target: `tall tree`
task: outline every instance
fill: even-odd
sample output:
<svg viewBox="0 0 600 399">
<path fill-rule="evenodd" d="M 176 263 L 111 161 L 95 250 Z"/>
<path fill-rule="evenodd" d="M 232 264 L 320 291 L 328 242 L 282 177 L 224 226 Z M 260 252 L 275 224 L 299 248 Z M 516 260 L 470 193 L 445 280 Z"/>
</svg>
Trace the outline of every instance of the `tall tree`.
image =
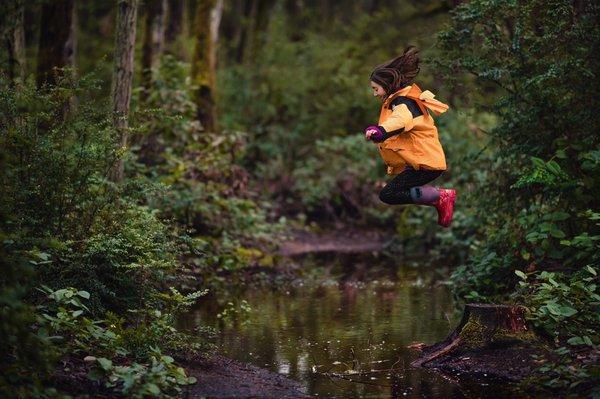
<svg viewBox="0 0 600 399">
<path fill-rule="evenodd" d="M 133 79 L 137 13 L 139 0 L 119 0 L 117 14 L 117 26 L 115 42 L 115 63 L 114 67 L 111 93 L 113 108 L 113 122 L 115 127 L 119 134 L 119 144 L 122 149 L 126 149 L 128 138 L 128 117 L 129 113 Z M 124 173 L 124 165 L 122 157 L 116 163 L 111 172 L 111 179 L 116 182 L 122 181 Z"/>
<path fill-rule="evenodd" d="M 194 53 L 191 72 L 192 80 L 196 87 L 194 97 L 197 107 L 197 118 L 201 123 L 205 131 L 213 131 L 215 128 L 215 117 L 214 90 L 216 59 L 216 54 L 214 47 L 218 39 L 218 31 L 223 6 L 222 1 L 210 0 L 202 0 L 197 3 L 196 10 L 196 21 L 194 29 Z"/>
<path fill-rule="evenodd" d="M 148 0 L 144 21 L 144 40 L 142 48 L 142 57 L 141 61 L 142 75 L 142 85 L 145 90 L 145 98 L 152 85 L 152 70 L 156 68 L 164 51 L 165 43 L 165 32 L 166 18 L 167 0 Z"/>
<path fill-rule="evenodd" d="M 75 0 L 55 0 L 42 3 L 41 20 L 42 22 L 40 30 L 39 47 L 37 61 L 37 81 L 39 87 L 45 84 L 56 84 L 55 68 L 61 68 L 74 66 L 76 46 L 75 37 Z"/>
<path fill-rule="evenodd" d="M 221 22 L 223 12 L 224 2 L 223 0 L 216 0 L 216 3 L 211 12 L 210 21 L 210 41 L 211 41 L 209 57 L 209 65 L 211 72 L 210 76 L 211 78 L 211 84 L 214 92 L 216 89 L 216 80 L 217 58 L 217 52 L 219 40 L 219 30 Z"/>
<path fill-rule="evenodd" d="M 244 60 L 244 56 L 247 43 L 248 27 L 252 18 L 252 13 L 255 8 L 255 2 L 251 0 L 242 0 L 238 2 L 238 12 L 241 17 L 236 26 L 236 31 L 234 35 L 235 45 L 235 59 L 237 63 L 242 63 Z"/>
<path fill-rule="evenodd" d="M 182 0 L 168 0 L 167 19 L 166 31 L 165 34 L 167 43 L 170 43 L 176 40 L 178 36 L 182 33 L 184 25 L 184 10 L 185 2 Z"/>
<path fill-rule="evenodd" d="M 247 25 L 247 40 L 248 42 L 246 48 L 242 49 L 244 55 L 243 55 L 242 60 L 246 62 L 248 61 L 252 61 L 257 57 L 259 50 L 263 43 L 262 36 L 268 26 L 270 14 L 275 3 L 273 0 L 251 0 L 252 5 L 251 6 L 250 19 Z"/>
<path fill-rule="evenodd" d="M 24 0 L 15 0 L 3 4 L 0 8 L 2 15 L 0 18 L 0 23 L 3 28 L 2 33 L 3 41 L 7 51 L 8 57 L 8 71 L 10 80 L 20 85 L 24 80 L 26 69 L 25 46 L 24 13 Z"/>
</svg>

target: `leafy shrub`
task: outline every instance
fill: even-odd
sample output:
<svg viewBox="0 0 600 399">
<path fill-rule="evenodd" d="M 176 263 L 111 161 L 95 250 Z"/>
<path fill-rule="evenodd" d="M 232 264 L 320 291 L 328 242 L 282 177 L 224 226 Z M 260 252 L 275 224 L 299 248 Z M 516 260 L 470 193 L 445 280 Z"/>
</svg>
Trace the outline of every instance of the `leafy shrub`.
<svg viewBox="0 0 600 399">
<path fill-rule="evenodd" d="M 122 320 L 118 321 L 113 317 L 108 320 L 95 320 L 87 318 L 85 314 L 89 310 L 81 300 L 90 298 L 89 292 L 70 288 L 53 291 L 46 287 L 44 290 L 52 301 L 42 307 L 38 335 L 51 338 L 55 343 L 55 349 L 64 355 L 85 357 L 85 362 L 93 364 L 89 377 L 94 380 L 102 379 L 107 387 L 130 397 L 141 398 L 150 396 L 155 397 L 176 397 L 180 390 L 179 385 L 194 383 L 195 379 L 187 377 L 183 368 L 175 365 L 173 358 L 162 354 L 160 347 L 168 348 L 174 334 L 179 334 L 172 325 L 175 314 L 171 313 L 167 320 L 160 311 L 147 312 L 143 322 L 136 327 L 125 327 Z M 176 303 L 176 307 L 181 310 L 190 306 L 196 298 L 204 294 L 200 292 L 184 296 L 175 291 L 169 298 Z M 132 351 L 132 337 L 143 336 L 145 351 Z M 134 335 L 129 331 L 133 328 L 138 329 Z M 189 342 L 195 341 L 192 337 L 186 337 Z"/>
<path fill-rule="evenodd" d="M 0 266 L 2 270 L 0 277 L 0 333 L 2 337 L 0 341 L 0 348 L 4 354 L 0 360 L 0 397 L 37 398 L 46 395 L 50 396 L 52 391 L 44 387 L 44 378 L 50 371 L 56 357 L 50 346 L 51 342 L 48 338 L 38 335 L 30 327 L 37 322 L 36 308 L 26 301 L 30 287 L 29 281 L 32 277 L 34 265 L 30 263 L 40 259 L 34 254 L 27 254 L 14 251 L 11 241 L 4 234 L 0 234 Z"/>
<path fill-rule="evenodd" d="M 569 280 L 562 274 L 553 273 L 544 271 L 534 275 L 527 275 L 520 271 L 515 271 L 522 280 L 518 283 L 521 287 L 518 293 L 518 297 L 522 297 L 531 312 L 531 319 L 536 325 L 559 343 L 567 343 L 571 345 L 587 345 L 592 346 L 600 341 L 598 329 L 600 325 L 600 297 L 597 285 L 597 270 L 591 266 L 587 266 L 580 271 L 573 274 Z"/>
<path fill-rule="evenodd" d="M 462 4 L 454 10 L 451 25 L 439 34 L 440 48 L 445 55 L 438 63 L 447 78 L 468 89 L 462 93 L 463 99 L 475 99 L 476 109 L 495 113 L 499 121 L 490 131 L 490 145 L 495 148 L 485 177 L 479 187 L 477 212 L 485 238 L 474 244 L 471 258 L 453 273 L 457 294 L 467 299 L 490 301 L 517 301 L 530 306 L 532 321 L 559 343 L 582 344 L 597 341 L 598 317 L 596 272 L 599 262 L 596 248 L 599 232 L 597 218 L 599 140 L 597 135 L 600 119 L 591 106 L 597 94 L 589 79 L 599 66 L 597 57 L 589 57 L 589 51 L 600 43 L 600 32 L 595 26 L 599 8 L 591 1 L 576 3 L 558 0 L 542 5 L 535 1 L 526 2 L 478 0 Z M 570 372 L 566 363 L 561 365 L 548 365 L 545 369 L 554 371 L 555 382 L 577 385 L 591 374 Z M 590 354 L 572 358 L 569 362 L 581 364 L 593 362 Z"/>
<path fill-rule="evenodd" d="M 291 189 L 295 198 L 302 203 L 309 212 L 319 212 L 331 215 L 342 216 L 345 211 L 348 216 L 358 216 L 365 212 L 364 208 L 374 206 L 379 202 L 375 185 L 376 177 L 384 168 L 375 147 L 372 143 L 366 142 L 361 134 L 345 137 L 334 137 L 317 141 L 310 155 L 296 166 L 292 173 L 293 185 Z"/>
<path fill-rule="evenodd" d="M 22 249 L 41 248 L 49 255 L 47 261 L 38 264 L 38 277 L 48 285 L 57 288 L 70 285 L 85 286 L 96 298 L 92 308 L 97 315 L 108 309 L 120 311 L 140 305 L 165 278 L 165 270 L 174 268 L 176 252 L 173 239 L 157 213 L 144 205 L 144 201 L 157 191 L 150 185 L 141 185 L 133 182 L 117 186 L 106 180 L 107 173 L 118 155 L 114 149 L 115 136 L 107 110 L 95 101 L 83 102 L 93 94 L 95 80 L 84 78 L 80 81 L 64 81 L 52 89 L 41 91 L 29 86 L 20 91 L 11 90 L 6 81 L 0 82 L 2 109 L 6 109 L 0 121 L 7 133 L 0 138 L 6 167 L 3 172 L 2 181 L 7 195 L 2 197 L 0 206 L 12 218 L 4 224 L 5 230 Z M 76 111 L 62 115 L 65 101 L 77 94 L 82 101 Z"/>
<path fill-rule="evenodd" d="M 88 355 L 96 359 L 98 375 L 107 386 L 130 397 L 176 396 L 179 384 L 191 382 L 163 351 L 204 350 L 203 341 L 181 334 L 174 327 L 177 312 L 199 296 L 165 292 L 165 287 L 173 278 L 185 237 L 177 226 L 169 224 L 151 204 L 157 202 L 152 198 L 165 192 L 163 187 L 140 175 L 138 179 L 127 178 L 123 184 L 114 184 L 107 179 L 108 172 L 118 157 L 127 156 L 128 173 L 135 176 L 137 172 L 130 154 L 121 154 L 115 150 L 115 135 L 107 106 L 93 97 L 99 83 L 87 76 L 75 81 L 62 80 L 56 86 L 37 90 L 30 81 L 20 90 L 13 90 L 4 77 L 0 77 L 0 127 L 3 133 L 0 139 L 1 180 L 4 194 L 0 200 L 0 228 L 8 263 L 7 272 L 0 281 L 0 297 L 3 301 L 1 323 L 6 334 L 5 358 L 0 389 L 26 397 L 52 396 L 58 393 L 50 388 L 56 360 Z M 41 283 L 45 284 L 50 303 L 33 289 Z M 76 106 L 71 100 L 75 95 L 79 101 Z M 82 291 L 66 287 L 80 286 Z M 36 309 L 31 305 L 42 302 Z"/>
</svg>

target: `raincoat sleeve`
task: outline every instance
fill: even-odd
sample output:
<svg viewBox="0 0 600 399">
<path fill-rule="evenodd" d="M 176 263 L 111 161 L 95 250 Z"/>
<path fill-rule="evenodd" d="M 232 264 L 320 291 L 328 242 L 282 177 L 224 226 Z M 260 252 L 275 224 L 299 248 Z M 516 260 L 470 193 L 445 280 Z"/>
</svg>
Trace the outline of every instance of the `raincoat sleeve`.
<svg viewBox="0 0 600 399">
<path fill-rule="evenodd" d="M 393 107 L 392 114 L 380 125 L 386 132 L 390 133 L 397 130 L 402 129 L 405 131 L 411 130 L 414 125 L 413 115 L 405 104 L 400 104 Z"/>
</svg>

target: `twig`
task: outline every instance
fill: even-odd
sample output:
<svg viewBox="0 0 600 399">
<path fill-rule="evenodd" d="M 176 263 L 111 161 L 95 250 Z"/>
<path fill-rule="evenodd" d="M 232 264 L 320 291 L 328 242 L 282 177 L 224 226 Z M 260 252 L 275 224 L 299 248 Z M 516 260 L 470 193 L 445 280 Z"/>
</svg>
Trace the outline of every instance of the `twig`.
<svg viewBox="0 0 600 399">
<path fill-rule="evenodd" d="M 431 361 L 451 351 L 459 345 L 462 341 L 459 336 L 447 345 L 440 349 L 422 358 L 416 360 L 411 363 L 411 366 L 415 367 L 419 367 L 426 363 Z"/>
</svg>

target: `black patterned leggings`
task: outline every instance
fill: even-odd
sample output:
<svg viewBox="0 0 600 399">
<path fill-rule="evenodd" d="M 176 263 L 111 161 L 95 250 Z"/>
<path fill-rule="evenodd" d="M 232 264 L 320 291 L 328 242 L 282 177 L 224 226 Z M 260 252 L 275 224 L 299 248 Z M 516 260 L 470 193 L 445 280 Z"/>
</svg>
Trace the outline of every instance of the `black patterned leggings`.
<svg viewBox="0 0 600 399">
<path fill-rule="evenodd" d="M 445 171 L 437 170 L 430 170 L 424 169 L 416 170 L 412 168 L 407 168 L 401 173 L 397 175 L 389 182 L 383 188 L 379 193 L 379 197 L 382 202 L 392 205 L 407 204 L 413 203 L 410 193 L 410 188 L 421 186 L 434 180 L 441 175 Z"/>
</svg>

